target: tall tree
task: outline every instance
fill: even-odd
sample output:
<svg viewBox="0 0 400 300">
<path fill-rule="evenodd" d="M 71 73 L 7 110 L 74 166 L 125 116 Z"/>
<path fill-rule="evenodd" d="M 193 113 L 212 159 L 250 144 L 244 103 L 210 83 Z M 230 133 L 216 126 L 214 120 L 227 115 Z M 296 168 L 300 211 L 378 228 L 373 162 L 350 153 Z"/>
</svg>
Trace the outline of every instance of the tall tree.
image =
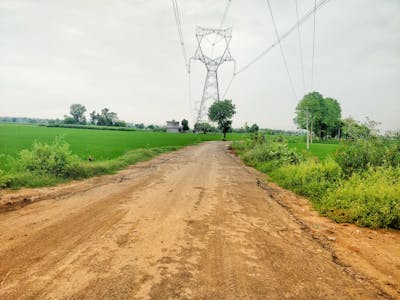
<svg viewBox="0 0 400 300">
<path fill-rule="evenodd" d="M 74 123 L 77 124 L 84 124 L 86 123 L 86 119 L 84 115 L 84 114 L 86 111 L 86 107 L 80 104 L 72 104 L 70 107 L 70 114 L 74 120 Z"/>
<path fill-rule="evenodd" d="M 320 126 L 321 128 L 320 137 L 323 138 L 328 136 L 332 137 L 338 135 L 340 125 L 341 115 L 341 109 L 340 105 L 337 100 L 330 98 L 324 98 L 322 105 L 323 110 L 321 122 Z"/>
<path fill-rule="evenodd" d="M 248 132 L 252 133 L 257 132 L 259 131 L 259 127 L 255 122 L 253 125 L 252 124 L 250 128 L 249 126 Z"/>
<path fill-rule="evenodd" d="M 205 134 L 210 131 L 211 131 L 212 127 L 209 123 L 196 123 L 194 126 L 194 130 L 197 132 L 203 132 Z"/>
<path fill-rule="evenodd" d="M 188 131 L 189 129 L 189 124 L 188 120 L 184 119 L 181 121 L 182 129 L 184 131 Z"/>
<path fill-rule="evenodd" d="M 90 123 L 94 125 L 97 125 L 98 120 L 98 116 L 95 110 L 93 110 L 90 114 Z"/>
<path fill-rule="evenodd" d="M 325 139 L 328 136 L 337 136 L 340 127 L 341 111 L 341 107 L 337 100 L 330 98 L 324 98 L 319 92 L 313 92 L 304 96 L 302 100 L 298 104 L 296 108 L 296 116 L 294 120 L 298 127 L 304 129 L 308 130 L 308 136 L 314 134 L 321 139 Z"/>
<path fill-rule="evenodd" d="M 366 139 L 374 135 L 371 130 L 371 129 L 368 125 L 368 119 L 367 118 L 367 122 L 363 124 L 350 117 L 347 118 L 342 120 L 342 136 L 346 139 L 354 140 L 361 139 Z"/>
<path fill-rule="evenodd" d="M 231 119 L 236 112 L 235 110 L 235 106 L 232 102 L 231 100 L 222 100 L 224 101 L 219 101 L 215 102 L 209 107 L 208 114 L 210 120 L 216 122 L 217 122 L 219 128 L 223 133 L 223 140 L 226 140 L 226 134 L 231 127 L 232 121 Z"/>
<path fill-rule="evenodd" d="M 108 108 L 104 108 L 101 110 L 101 114 L 97 114 L 97 125 L 106 126 L 113 126 L 118 120 L 117 114 L 115 112 L 111 112 Z"/>
</svg>

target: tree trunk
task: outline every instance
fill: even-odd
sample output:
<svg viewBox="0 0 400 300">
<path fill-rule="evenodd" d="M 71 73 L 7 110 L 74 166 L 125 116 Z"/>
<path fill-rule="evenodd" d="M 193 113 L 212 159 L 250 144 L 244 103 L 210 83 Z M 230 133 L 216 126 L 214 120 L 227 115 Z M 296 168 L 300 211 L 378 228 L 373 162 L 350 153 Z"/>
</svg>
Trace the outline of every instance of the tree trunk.
<svg viewBox="0 0 400 300">
<path fill-rule="evenodd" d="M 311 136 L 311 145 L 313 142 L 313 123 L 311 123 L 311 128 L 310 132 Z"/>
<path fill-rule="evenodd" d="M 306 112 L 306 149 L 309 150 L 310 134 L 309 125 L 308 110 Z"/>
</svg>

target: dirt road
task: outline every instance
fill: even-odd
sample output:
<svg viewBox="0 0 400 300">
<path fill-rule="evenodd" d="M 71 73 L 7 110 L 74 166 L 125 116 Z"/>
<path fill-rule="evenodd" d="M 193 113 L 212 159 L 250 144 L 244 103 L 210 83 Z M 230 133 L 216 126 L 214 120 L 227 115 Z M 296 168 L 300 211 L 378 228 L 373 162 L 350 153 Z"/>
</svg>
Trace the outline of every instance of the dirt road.
<svg viewBox="0 0 400 300">
<path fill-rule="evenodd" d="M 238 299 L 373 299 L 400 296 L 398 285 L 400 262 L 395 260 L 394 273 L 387 272 L 383 275 L 364 274 L 361 270 L 345 264 L 333 254 L 336 232 L 329 231 L 327 235 L 321 230 L 313 231 L 312 218 L 300 220 L 295 209 L 283 204 L 277 194 L 285 192 L 257 187 L 256 180 L 259 174 L 243 165 L 227 148 L 227 143 L 209 142 L 157 157 L 151 161 L 138 164 L 117 174 L 64 185 L 59 187 L 29 190 L 3 194 L 0 203 L 3 211 L 0 215 L 0 299 Z M 400 241 L 398 233 L 387 232 L 389 240 Z M 389 278 L 389 289 L 374 275 Z M 311 209 L 301 206 L 304 214 L 312 213 Z M 393 243 L 393 258 L 398 249 Z"/>
</svg>

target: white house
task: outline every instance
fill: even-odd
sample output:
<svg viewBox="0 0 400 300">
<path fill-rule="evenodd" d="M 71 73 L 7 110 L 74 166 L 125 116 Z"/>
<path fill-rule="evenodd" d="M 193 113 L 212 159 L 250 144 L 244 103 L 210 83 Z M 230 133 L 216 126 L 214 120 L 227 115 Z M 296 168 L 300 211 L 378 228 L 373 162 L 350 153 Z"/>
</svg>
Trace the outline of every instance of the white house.
<svg viewBox="0 0 400 300">
<path fill-rule="evenodd" d="M 169 121 L 165 122 L 167 123 L 166 129 L 168 133 L 178 133 L 182 131 L 182 126 L 181 126 L 179 121 L 171 120 L 173 121 Z"/>
</svg>

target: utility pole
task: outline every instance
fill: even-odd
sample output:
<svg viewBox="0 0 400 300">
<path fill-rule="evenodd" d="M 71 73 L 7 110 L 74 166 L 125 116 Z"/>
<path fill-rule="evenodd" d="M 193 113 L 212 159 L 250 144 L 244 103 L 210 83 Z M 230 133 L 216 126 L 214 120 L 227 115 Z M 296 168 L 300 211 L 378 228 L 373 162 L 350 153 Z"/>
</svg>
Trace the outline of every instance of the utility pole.
<svg viewBox="0 0 400 300">
<path fill-rule="evenodd" d="M 307 108 L 306 113 L 306 132 L 307 130 L 306 136 L 306 140 L 307 150 L 309 150 L 309 113 Z"/>
<path fill-rule="evenodd" d="M 235 61 L 232 57 L 229 48 L 230 41 L 232 37 L 232 28 L 222 29 L 216 29 L 200 27 L 198 26 L 196 30 L 196 37 L 198 44 L 197 50 L 191 59 L 200 61 L 205 65 L 207 72 L 201 100 L 198 106 L 197 116 L 195 122 L 196 123 L 206 120 L 206 116 L 207 112 L 206 108 L 206 104 L 212 102 L 219 101 L 220 99 L 218 77 L 218 69 L 224 62 Z M 215 50 L 215 45 L 221 46 L 216 52 Z M 208 42 L 209 49 L 207 49 L 207 44 Z"/>
</svg>

